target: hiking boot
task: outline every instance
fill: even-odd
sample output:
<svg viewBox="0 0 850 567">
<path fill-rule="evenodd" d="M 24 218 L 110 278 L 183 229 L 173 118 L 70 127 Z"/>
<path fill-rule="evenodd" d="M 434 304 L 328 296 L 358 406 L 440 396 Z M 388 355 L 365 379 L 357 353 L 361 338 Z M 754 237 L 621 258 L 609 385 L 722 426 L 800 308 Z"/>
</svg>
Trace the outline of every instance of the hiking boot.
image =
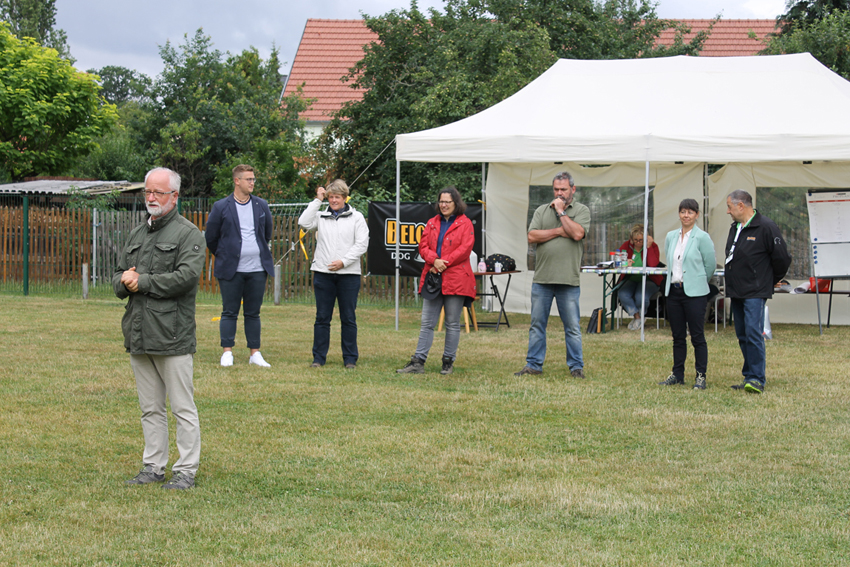
<svg viewBox="0 0 850 567">
<path fill-rule="evenodd" d="M 194 477 L 192 474 L 180 471 L 173 474 L 172 478 L 160 488 L 165 489 L 169 489 L 186 490 L 194 487 Z"/>
<path fill-rule="evenodd" d="M 527 365 L 519 371 L 514 373 L 515 376 L 530 375 L 541 375 L 543 370 L 538 370 L 531 367 Z"/>
<path fill-rule="evenodd" d="M 754 380 L 750 380 L 745 382 L 744 387 L 744 392 L 759 394 L 763 393 L 764 386 Z"/>
<path fill-rule="evenodd" d="M 571 376 L 575 378 L 585 379 L 585 375 L 583 371 L 583 368 L 577 368 L 572 370 L 571 371 Z"/>
<path fill-rule="evenodd" d="M 135 477 L 129 480 L 125 481 L 125 484 L 130 485 L 140 485 L 159 482 L 164 482 L 164 474 L 156 474 L 153 467 L 150 465 L 145 465 Z"/>
<path fill-rule="evenodd" d="M 668 386 L 673 385 L 680 385 L 685 383 L 683 377 L 676 377 L 673 373 L 665 379 L 657 384 L 662 385 Z"/>
<path fill-rule="evenodd" d="M 424 360 L 419 359 L 414 356 L 403 368 L 397 370 L 397 373 L 425 374 L 424 367 Z"/>
<path fill-rule="evenodd" d="M 445 375 L 453 373 L 453 361 L 450 357 L 442 356 L 442 365 L 441 374 Z"/>
<path fill-rule="evenodd" d="M 697 372 L 695 380 L 694 389 L 706 390 L 706 377 L 703 373 Z"/>
</svg>

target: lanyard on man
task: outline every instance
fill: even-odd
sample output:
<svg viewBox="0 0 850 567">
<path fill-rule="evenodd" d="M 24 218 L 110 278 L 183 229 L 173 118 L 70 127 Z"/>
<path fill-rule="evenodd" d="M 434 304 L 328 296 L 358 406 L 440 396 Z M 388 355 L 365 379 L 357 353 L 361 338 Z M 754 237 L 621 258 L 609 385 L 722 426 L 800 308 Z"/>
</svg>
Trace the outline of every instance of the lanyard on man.
<svg viewBox="0 0 850 567">
<path fill-rule="evenodd" d="M 739 237 L 742 230 L 748 226 L 753 219 L 756 213 L 754 209 L 753 215 L 749 218 L 747 222 L 742 225 L 739 221 L 737 231 L 728 255 L 725 261 L 725 264 L 729 264 L 733 257 L 734 251 Z"/>
</svg>

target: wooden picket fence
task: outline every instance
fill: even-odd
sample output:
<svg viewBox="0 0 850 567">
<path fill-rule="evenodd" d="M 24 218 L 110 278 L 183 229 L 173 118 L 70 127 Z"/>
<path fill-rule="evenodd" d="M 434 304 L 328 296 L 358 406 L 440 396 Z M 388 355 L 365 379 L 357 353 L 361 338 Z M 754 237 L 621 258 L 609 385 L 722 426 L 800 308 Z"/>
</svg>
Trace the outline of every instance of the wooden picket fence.
<svg viewBox="0 0 850 567">
<path fill-rule="evenodd" d="M 74 209 L 29 207 L 29 281 L 35 289 L 55 289 L 57 285 L 82 288 L 82 265 L 88 263 L 92 289 L 111 287 L 111 280 L 130 232 L 145 219 L 145 211 L 94 211 L 87 209 Z M 312 279 L 309 259 L 314 255 L 315 238 L 312 233 L 303 238 L 304 250 L 299 242 L 298 212 L 281 212 L 273 210 L 272 256 L 281 267 L 281 301 L 312 301 Z M 0 283 L 6 290 L 19 288 L 24 276 L 23 207 L 0 207 Z M 386 303 L 394 300 L 394 277 L 367 275 L 366 255 L 361 259 L 363 276 L 360 298 L 365 303 Z M 213 275 L 214 257 L 206 250 L 206 263 L 200 279 L 199 294 L 218 295 L 218 285 Z M 413 278 L 403 277 L 401 281 L 401 296 L 404 303 L 413 302 L 415 295 Z M 204 230 L 208 214 L 206 210 L 189 210 L 183 215 L 200 229 Z M 270 277 L 267 292 L 270 297 L 275 283 Z"/>
</svg>

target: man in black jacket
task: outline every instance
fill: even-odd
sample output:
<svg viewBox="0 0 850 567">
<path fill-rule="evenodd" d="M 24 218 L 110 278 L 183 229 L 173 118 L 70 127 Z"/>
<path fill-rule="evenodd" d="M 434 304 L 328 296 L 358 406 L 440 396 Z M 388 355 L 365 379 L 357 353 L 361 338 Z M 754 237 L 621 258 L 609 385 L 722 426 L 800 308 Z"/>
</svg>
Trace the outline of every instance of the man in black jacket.
<svg viewBox="0 0 850 567">
<path fill-rule="evenodd" d="M 751 195 L 744 190 L 735 190 L 727 198 L 727 212 L 733 219 L 726 245 L 725 275 L 726 295 L 730 298 L 736 333 L 744 360 L 742 371 L 744 381 L 731 387 L 753 393 L 762 393 L 765 386 L 765 347 L 763 334 L 765 303 L 773 294 L 774 286 L 786 273 L 791 263 L 791 256 L 776 224 L 770 219 L 754 211 Z"/>
</svg>

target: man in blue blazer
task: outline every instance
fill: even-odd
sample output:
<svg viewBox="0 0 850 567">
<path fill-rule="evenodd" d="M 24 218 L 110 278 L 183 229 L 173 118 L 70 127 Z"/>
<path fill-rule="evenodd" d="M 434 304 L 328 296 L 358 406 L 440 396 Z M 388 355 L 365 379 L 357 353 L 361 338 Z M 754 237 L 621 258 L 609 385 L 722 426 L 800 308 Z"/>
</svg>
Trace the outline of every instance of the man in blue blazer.
<svg viewBox="0 0 850 567">
<path fill-rule="evenodd" d="M 223 352 L 221 359 L 221 366 L 232 366 L 234 362 L 232 349 L 235 344 L 236 327 L 240 306 L 244 307 L 244 323 L 247 346 L 250 350 L 249 363 L 263 367 L 270 367 L 260 352 L 261 340 L 260 312 L 268 275 L 275 275 L 270 248 L 273 228 L 273 221 L 268 204 L 265 200 L 252 195 L 255 183 L 254 169 L 248 165 L 238 165 L 233 169 L 234 193 L 214 204 L 207 221 L 205 235 L 208 249 L 215 257 L 214 274 L 218 281 L 221 293 L 223 306 L 220 323 L 220 335 Z"/>
</svg>

